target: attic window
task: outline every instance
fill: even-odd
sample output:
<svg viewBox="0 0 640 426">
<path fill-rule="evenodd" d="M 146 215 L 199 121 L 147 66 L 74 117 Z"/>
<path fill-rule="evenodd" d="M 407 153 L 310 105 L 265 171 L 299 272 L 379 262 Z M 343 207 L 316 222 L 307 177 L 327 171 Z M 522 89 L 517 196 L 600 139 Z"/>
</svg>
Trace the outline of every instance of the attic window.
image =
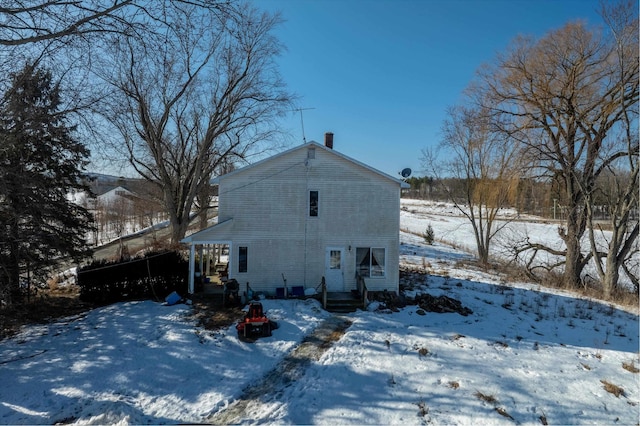
<svg viewBox="0 0 640 426">
<path fill-rule="evenodd" d="M 309 148 L 308 149 L 307 154 L 307 158 L 310 159 L 315 159 L 315 148 L 313 147 Z"/>
</svg>

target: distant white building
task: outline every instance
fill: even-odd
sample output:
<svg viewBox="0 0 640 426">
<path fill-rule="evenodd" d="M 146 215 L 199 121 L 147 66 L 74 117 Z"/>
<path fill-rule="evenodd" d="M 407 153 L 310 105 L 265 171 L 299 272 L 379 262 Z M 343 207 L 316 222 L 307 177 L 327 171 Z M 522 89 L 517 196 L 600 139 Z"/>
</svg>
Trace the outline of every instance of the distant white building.
<svg viewBox="0 0 640 426">
<path fill-rule="evenodd" d="M 115 206 L 123 203 L 128 206 L 132 207 L 134 203 L 133 199 L 138 196 L 122 186 L 118 186 L 101 194 L 97 196 L 89 202 L 90 208 L 94 209 L 98 206 L 102 206 L 103 208 L 107 206 Z"/>
<path fill-rule="evenodd" d="M 398 292 L 399 274 L 400 191 L 408 184 L 333 150 L 333 134 L 326 134 L 325 145 L 312 142 L 304 144 L 218 178 L 219 209 L 218 224 L 184 238 L 183 243 L 190 245 L 190 293 L 194 292 L 195 261 L 197 248 L 209 245 L 226 245 L 229 250 L 228 274 L 243 286 L 247 281 L 254 291 L 272 294 L 287 281 L 288 286 L 318 287 L 324 277 L 328 291 L 341 292 L 357 289 L 356 273 L 363 277 L 369 290 Z"/>
<path fill-rule="evenodd" d="M 103 209 L 111 207 L 118 206 L 120 210 L 123 204 L 127 206 L 132 206 L 134 198 L 138 196 L 129 190 L 121 186 L 118 186 L 96 196 L 89 197 L 85 191 L 72 192 L 66 195 L 69 201 L 82 206 L 90 210 L 95 210 L 99 208 Z"/>
</svg>

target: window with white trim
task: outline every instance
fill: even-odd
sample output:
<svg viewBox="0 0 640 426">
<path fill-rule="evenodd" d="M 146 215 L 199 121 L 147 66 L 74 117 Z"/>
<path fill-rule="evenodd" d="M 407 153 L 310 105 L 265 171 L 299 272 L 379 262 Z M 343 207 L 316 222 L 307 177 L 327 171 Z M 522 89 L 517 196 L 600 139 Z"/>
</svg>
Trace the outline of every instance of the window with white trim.
<svg viewBox="0 0 640 426">
<path fill-rule="evenodd" d="M 385 248 L 356 247 L 356 269 L 359 275 L 363 277 L 386 277 L 386 252 Z"/>
</svg>

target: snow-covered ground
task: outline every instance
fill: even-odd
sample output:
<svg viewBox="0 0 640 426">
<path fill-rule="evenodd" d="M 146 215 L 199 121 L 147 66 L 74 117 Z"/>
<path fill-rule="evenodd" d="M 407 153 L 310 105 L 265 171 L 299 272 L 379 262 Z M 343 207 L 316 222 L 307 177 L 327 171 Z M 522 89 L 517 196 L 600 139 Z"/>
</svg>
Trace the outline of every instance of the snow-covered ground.
<svg viewBox="0 0 640 426">
<path fill-rule="evenodd" d="M 472 253 L 476 253 L 476 243 L 472 227 L 468 219 L 460 214 L 452 204 L 423 200 L 401 199 L 401 229 L 421 236 L 430 224 L 434 230 L 436 239 Z M 515 210 L 503 209 L 499 213 L 494 225 L 494 229 L 501 228 L 493 239 L 490 248 L 490 256 L 507 261 L 512 261 L 514 256 L 513 247 L 522 245 L 525 240 L 557 250 L 563 250 L 565 246 L 558 233 L 558 228 L 566 224 L 562 221 L 555 221 L 527 215 L 518 215 Z M 562 258 L 542 251 L 538 251 L 532 265 L 550 265 L 558 263 Z M 599 250 L 606 252 L 611 235 L 611 231 L 599 231 L 594 234 Z M 640 252 L 636 252 L 633 256 L 632 264 L 628 265 L 632 271 L 640 268 Z M 534 254 L 533 249 L 519 254 L 519 263 L 528 262 Z M 586 267 L 583 274 L 596 278 L 597 274 L 592 260 Z M 582 239 L 582 245 L 585 255 L 590 250 L 589 235 L 585 233 Z M 621 272 L 619 284 L 631 287 L 631 282 L 625 274 Z"/>
<path fill-rule="evenodd" d="M 469 254 L 441 243 L 426 247 L 423 238 L 405 232 L 401 234 L 401 262 L 431 274 L 412 279 L 410 294 L 446 295 L 460 301 L 472 314 L 421 312 L 417 306 L 409 306 L 397 312 L 368 310 L 348 315 L 352 323 L 342 338 L 306 366 L 294 381 L 279 381 L 261 397 L 249 404 L 238 420 L 242 423 L 300 424 L 637 424 L 640 417 L 640 374 L 628 370 L 640 368 L 638 315 L 613 306 L 541 288 L 529 283 L 506 283 L 501 278 L 463 266 Z M 186 305 L 165 306 L 150 301 L 115 304 L 49 325 L 27 327 L 18 335 L 0 343 L 0 424 L 52 424 L 58 422 L 84 424 L 147 424 L 207 422 L 211 415 L 224 411 L 278 365 L 314 328 L 331 316 L 314 300 L 263 300 L 267 314 L 281 325 L 271 336 L 248 344 L 237 339 L 234 327 L 214 332 L 197 328 Z M 421 206 L 419 212 L 402 211 L 402 228 L 422 233 L 429 222 L 438 237 L 455 243 L 459 247 L 472 247 L 473 241 L 462 222 L 452 214 Z M 623 393 L 617 396 L 604 390 L 607 383 L 621 388 Z"/>
</svg>

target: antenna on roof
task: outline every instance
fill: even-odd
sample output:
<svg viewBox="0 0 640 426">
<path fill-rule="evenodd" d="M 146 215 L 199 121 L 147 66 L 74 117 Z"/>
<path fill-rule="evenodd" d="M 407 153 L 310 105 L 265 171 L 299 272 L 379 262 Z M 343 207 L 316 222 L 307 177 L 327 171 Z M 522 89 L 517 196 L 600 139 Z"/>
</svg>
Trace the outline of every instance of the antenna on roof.
<svg viewBox="0 0 640 426">
<path fill-rule="evenodd" d="M 306 139 L 304 130 L 303 115 L 302 111 L 307 110 L 312 110 L 316 108 L 300 108 L 292 110 L 300 112 L 301 125 L 303 138 L 303 142 L 305 143 L 307 142 Z"/>
</svg>

